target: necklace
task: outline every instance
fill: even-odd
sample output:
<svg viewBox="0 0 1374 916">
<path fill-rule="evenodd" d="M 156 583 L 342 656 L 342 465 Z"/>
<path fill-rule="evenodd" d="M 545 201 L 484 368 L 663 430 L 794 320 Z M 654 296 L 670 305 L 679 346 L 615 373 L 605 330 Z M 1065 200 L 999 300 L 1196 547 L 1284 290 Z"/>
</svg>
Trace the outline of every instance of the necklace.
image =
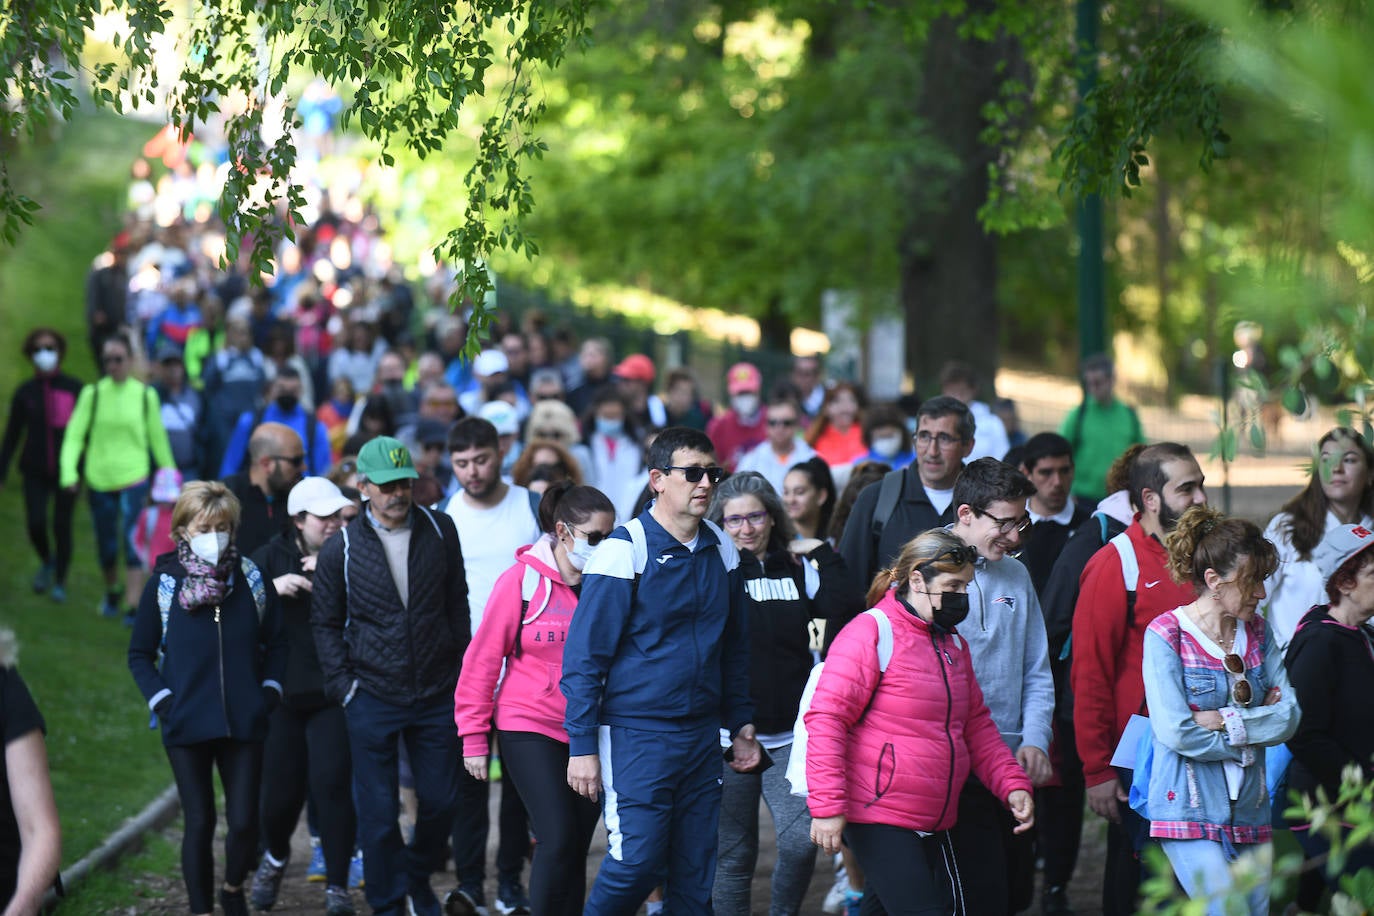
<svg viewBox="0 0 1374 916">
<path fill-rule="evenodd" d="M 1233 626 L 1229 648 L 1225 642 L 1226 620 L 1231 619 L 1234 623 L 1234 619 L 1222 615 L 1215 632 L 1207 625 L 1197 604 L 1194 604 L 1191 609 L 1191 615 L 1202 631 L 1228 654 L 1234 646 L 1236 631 Z"/>
</svg>

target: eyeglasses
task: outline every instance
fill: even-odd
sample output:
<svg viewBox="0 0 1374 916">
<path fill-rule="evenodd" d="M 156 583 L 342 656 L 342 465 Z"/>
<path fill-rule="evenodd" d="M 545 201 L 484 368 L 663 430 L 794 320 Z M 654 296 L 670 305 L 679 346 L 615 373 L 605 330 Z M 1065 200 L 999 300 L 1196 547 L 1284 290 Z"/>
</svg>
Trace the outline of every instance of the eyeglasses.
<svg viewBox="0 0 1374 916">
<path fill-rule="evenodd" d="M 1231 698 L 1233 703 L 1243 706 L 1249 706 L 1253 698 L 1253 688 L 1246 675 L 1246 666 L 1241 656 L 1233 652 L 1225 655 L 1223 661 L 1224 666 L 1229 675 L 1234 678 L 1231 688 Z"/>
<path fill-rule="evenodd" d="M 756 511 L 741 515 L 725 516 L 722 520 L 723 526 L 729 530 L 739 530 L 747 521 L 750 527 L 757 528 L 771 515 L 766 511 Z"/>
<path fill-rule="evenodd" d="M 718 484 L 726 475 L 726 470 L 718 466 L 705 467 L 695 466 L 663 466 L 660 470 L 670 474 L 675 470 L 680 470 L 688 482 L 694 484 L 700 482 L 703 476 L 707 476 L 713 485 Z"/>
<path fill-rule="evenodd" d="M 778 419 L 768 418 L 767 423 L 768 427 L 772 428 L 781 427 L 788 427 L 795 426 L 797 422 L 795 419 Z"/>
<path fill-rule="evenodd" d="M 596 531 L 587 532 L 580 529 L 569 523 L 565 522 L 565 526 L 576 536 L 580 536 L 587 540 L 590 547 L 596 547 L 610 534 Z"/>
<path fill-rule="evenodd" d="M 933 441 L 939 449 L 944 450 L 964 441 L 962 437 L 957 437 L 941 432 L 936 435 L 924 430 L 917 433 L 914 437 L 915 442 L 922 448 L 929 446 Z"/>
<path fill-rule="evenodd" d="M 291 464 L 296 467 L 302 467 L 305 463 L 305 456 L 302 454 L 292 456 L 284 455 L 270 455 L 269 457 L 275 461 L 283 461 Z"/>
<path fill-rule="evenodd" d="M 975 514 L 988 518 L 996 524 L 1001 534 L 1011 534 L 1013 531 L 1018 534 L 1024 533 L 1031 525 L 1031 521 L 1028 515 L 1023 515 L 1017 518 L 1001 518 L 979 509 L 973 509 Z"/>
<path fill-rule="evenodd" d="M 960 546 L 947 549 L 921 564 L 918 568 L 923 569 L 936 564 L 950 563 L 959 566 L 973 565 L 978 560 L 978 553 L 975 547 L 967 545 Z"/>
</svg>

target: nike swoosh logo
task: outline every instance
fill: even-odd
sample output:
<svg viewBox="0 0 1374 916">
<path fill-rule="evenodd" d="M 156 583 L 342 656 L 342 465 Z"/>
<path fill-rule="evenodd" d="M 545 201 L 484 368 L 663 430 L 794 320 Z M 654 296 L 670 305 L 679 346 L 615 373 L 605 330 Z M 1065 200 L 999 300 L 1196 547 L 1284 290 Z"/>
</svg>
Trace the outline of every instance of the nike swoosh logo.
<svg viewBox="0 0 1374 916">
<path fill-rule="evenodd" d="M 1162 580 L 1155 580 L 1144 583 L 1146 588 L 1152 588 L 1158 584 Z"/>
</svg>

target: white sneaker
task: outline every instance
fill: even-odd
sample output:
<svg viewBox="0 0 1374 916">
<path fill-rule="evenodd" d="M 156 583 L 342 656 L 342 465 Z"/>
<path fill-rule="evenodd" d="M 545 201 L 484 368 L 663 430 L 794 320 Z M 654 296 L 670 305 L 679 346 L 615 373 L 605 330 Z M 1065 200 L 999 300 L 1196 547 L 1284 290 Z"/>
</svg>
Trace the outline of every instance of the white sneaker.
<svg viewBox="0 0 1374 916">
<path fill-rule="evenodd" d="M 845 870 L 841 867 L 837 873 L 835 881 L 832 887 L 827 893 L 822 906 L 823 913 L 832 915 L 844 912 L 846 904 L 846 895 L 851 891 Z"/>
</svg>

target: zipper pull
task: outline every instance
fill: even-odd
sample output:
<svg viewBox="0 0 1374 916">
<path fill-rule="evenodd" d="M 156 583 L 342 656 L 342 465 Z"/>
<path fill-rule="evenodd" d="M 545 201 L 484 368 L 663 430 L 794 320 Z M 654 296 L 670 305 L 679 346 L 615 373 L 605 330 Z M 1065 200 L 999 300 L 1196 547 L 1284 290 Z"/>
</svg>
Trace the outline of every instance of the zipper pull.
<svg viewBox="0 0 1374 916">
<path fill-rule="evenodd" d="M 216 605 L 214 609 L 214 620 L 217 624 L 220 623 L 221 618 L 220 616 L 221 610 L 219 605 Z"/>
</svg>

